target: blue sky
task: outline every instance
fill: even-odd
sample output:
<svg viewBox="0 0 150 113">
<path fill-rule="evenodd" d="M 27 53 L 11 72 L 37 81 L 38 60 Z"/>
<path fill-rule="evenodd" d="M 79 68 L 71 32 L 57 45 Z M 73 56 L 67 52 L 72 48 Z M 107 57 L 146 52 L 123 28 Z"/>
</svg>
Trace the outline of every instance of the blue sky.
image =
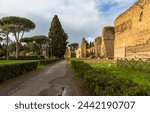
<svg viewBox="0 0 150 113">
<path fill-rule="evenodd" d="M 71 42 L 69 43 L 76 42 L 80 43 L 83 37 L 87 38 L 89 40 L 93 40 L 95 37 L 100 36 L 102 31 L 103 27 L 108 26 L 112 26 L 114 25 L 114 21 L 118 15 L 125 11 L 126 10 L 136 2 L 138 0 L 0 0 L 0 18 L 7 16 L 18 16 L 25 17 L 32 20 L 32 21 L 36 23 L 36 26 L 35 30 L 25 34 L 25 36 L 42 35 L 47 35 L 50 27 L 50 24 L 54 15 L 57 14 L 61 22 L 63 27 L 68 34 L 69 36 L 69 40 L 67 41 Z"/>
<path fill-rule="evenodd" d="M 116 2 L 112 3 L 114 4 L 107 4 L 109 3 L 105 4 L 102 4 L 100 8 L 99 7 L 99 11 L 103 12 L 107 12 L 110 11 L 111 8 L 116 7 L 118 6 L 116 5 L 120 5 Z"/>
</svg>

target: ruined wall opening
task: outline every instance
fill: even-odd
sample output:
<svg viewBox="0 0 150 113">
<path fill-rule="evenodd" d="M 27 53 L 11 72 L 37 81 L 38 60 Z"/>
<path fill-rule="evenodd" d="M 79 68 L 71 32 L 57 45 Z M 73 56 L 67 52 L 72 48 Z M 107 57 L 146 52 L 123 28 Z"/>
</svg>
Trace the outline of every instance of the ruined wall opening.
<svg viewBox="0 0 150 113">
<path fill-rule="evenodd" d="M 139 21 L 142 21 L 143 19 L 143 12 L 140 13 L 140 17 Z"/>
</svg>

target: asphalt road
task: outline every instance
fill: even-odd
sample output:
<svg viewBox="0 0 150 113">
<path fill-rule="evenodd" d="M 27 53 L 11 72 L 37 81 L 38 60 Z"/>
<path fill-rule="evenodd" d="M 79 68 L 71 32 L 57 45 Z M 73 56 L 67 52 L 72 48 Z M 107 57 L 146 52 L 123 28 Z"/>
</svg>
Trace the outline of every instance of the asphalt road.
<svg viewBox="0 0 150 113">
<path fill-rule="evenodd" d="M 67 63 L 66 61 L 62 61 L 58 63 L 57 63 L 52 66 L 48 66 L 46 69 L 34 72 L 26 78 L 24 78 L 24 77 L 18 80 L 15 80 L 9 84 L 2 86 L 0 86 L 0 95 L 20 96 L 79 96 L 83 95 L 83 91 L 82 90 L 79 86 L 78 81 L 73 72 L 73 71 Z"/>
</svg>

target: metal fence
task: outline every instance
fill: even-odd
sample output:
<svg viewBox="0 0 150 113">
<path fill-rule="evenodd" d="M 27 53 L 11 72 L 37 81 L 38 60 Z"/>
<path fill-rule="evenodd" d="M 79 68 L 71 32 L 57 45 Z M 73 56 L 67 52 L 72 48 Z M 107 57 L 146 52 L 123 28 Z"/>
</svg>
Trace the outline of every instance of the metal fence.
<svg viewBox="0 0 150 113">
<path fill-rule="evenodd" d="M 142 71 L 146 72 L 150 72 L 150 59 L 149 58 L 147 59 L 117 59 L 117 67 L 119 68 L 130 69 Z"/>
</svg>

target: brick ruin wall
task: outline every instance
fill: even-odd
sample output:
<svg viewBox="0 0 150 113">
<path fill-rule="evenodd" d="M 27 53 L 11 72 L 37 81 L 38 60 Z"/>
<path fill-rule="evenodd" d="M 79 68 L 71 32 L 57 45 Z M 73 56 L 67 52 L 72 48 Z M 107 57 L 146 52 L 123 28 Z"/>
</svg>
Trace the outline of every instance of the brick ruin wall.
<svg viewBox="0 0 150 113">
<path fill-rule="evenodd" d="M 81 58 L 85 58 L 86 56 L 87 49 L 86 46 L 86 41 L 84 37 L 81 44 Z"/>
<path fill-rule="evenodd" d="M 126 57 L 129 58 L 136 58 L 134 57 L 139 58 L 150 58 L 150 42 L 148 41 L 147 43 L 134 46 L 132 46 L 126 47 Z"/>
<path fill-rule="evenodd" d="M 69 46 L 66 50 L 64 57 L 67 59 L 71 58 L 71 52 Z"/>
<path fill-rule="evenodd" d="M 76 55 L 76 58 L 81 58 L 81 48 L 80 47 L 75 51 Z"/>
<path fill-rule="evenodd" d="M 85 58 L 87 53 L 86 42 L 85 38 L 83 38 L 82 41 L 81 45 L 79 47 L 75 52 L 76 54 L 76 58 Z"/>
<path fill-rule="evenodd" d="M 101 37 L 97 37 L 95 40 L 94 45 L 95 53 L 95 57 L 100 57 L 101 55 L 101 41 L 102 43 Z"/>
<path fill-rule="evenodd" d="M 101 56 L 105 57 L 103 58 L 113 59 L 114 57 L 114 44 L 115 34 L 114 27 L 104 27 L 102 35 L 102 39 L 101 52 Z"/>
<path fill-rule="evenodd" d="M 150 42 L 149 44 L 150 36 L 150 0 L 140 0 L 137 2 L 130 8 L 118 17 L 115 21 L 115 51 L 114 49 L 115 58 L 134 57 L 143 58 L 147 57 L 150 58 Z"/>
</svg>

